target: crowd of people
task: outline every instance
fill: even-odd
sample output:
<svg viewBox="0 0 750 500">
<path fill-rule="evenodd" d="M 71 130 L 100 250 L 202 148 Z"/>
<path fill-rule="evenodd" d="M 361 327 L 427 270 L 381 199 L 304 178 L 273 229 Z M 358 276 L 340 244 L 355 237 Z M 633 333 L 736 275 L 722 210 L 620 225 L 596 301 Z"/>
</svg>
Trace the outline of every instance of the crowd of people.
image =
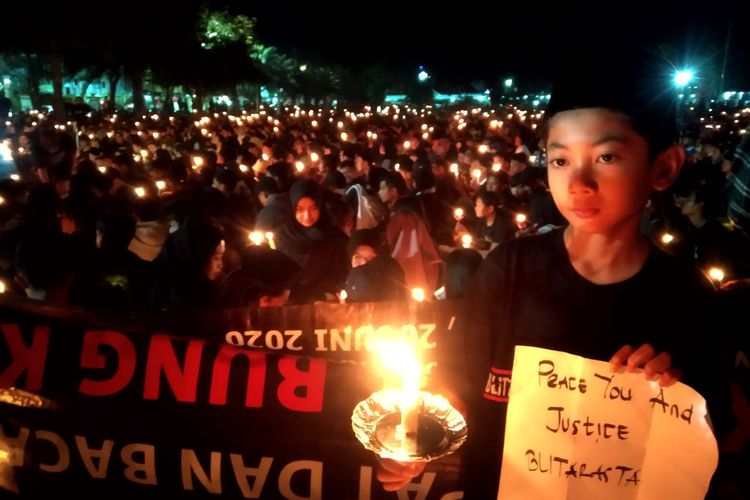
<svg viewBox="0 0 750 500">
<path fill-rule="evenodd" d="M 42 113 L 16 115 L 4 134 L 18 172 L 0 182 L 0 267 L 6 290 L 55 303 L 121 311 L 162 310 L 313 302 L 319 300 L 377 301 L 405 298 L 417 287 L 429 297 L 461 297 L 482 254 L 511 239 L 544 232 L 567 224 L 550 197 L 544 153 L 540 146 L 543 112 L 510 107 L 499 110 L 447 110 L 390 107 L 352 111 L 283 108 L 252 113 L 166 116 L 88 115 L 79 122 L 55 123 Z M 749 109 L 712 110 L 712 129 L 705 128 L 702 115 L 686 127 L 683 141 L 689 153 L 684 170 L 674 188 L 651 200 L 643 219 L 643 231 L 667 251 L 692 259 L 703 271 L 715 267 L 723 272 L 722 286 L 750 278 L 746 212 L 735 209 L 728 218 L 732 193 L 746 189 L 732 171 L 747 153 L 734 153 L 750 116 Z M 235 289 L 242 281 L 231 276 L 271 265 L 279 275 L 253 276 L 253 292 Z"/>
<path fill-rule="evenodd" d="M 477 342 L 476 384 L 483 388 L 488 366 L 510 369 L 511 334 L 496 331 L 516 294 L 530 299 L 512 305 L 518 339 L 537 331 L 542 344 L 596 357 L 614 354 L 627 333 L 647 342 L 670 324 L 684 297 L 654 284 L 695 284 L 671 262 L 654 256 L 656 246 L 705 274 L 717 293 L 750 286 L 750 142 L 744 132 L 750 123 L 750 108 L 730 108 L 713 103 L 682 107 L 681 148 L 673 148 L 652 125 L 626 122 L 621 115 L 585 103 L 559 101 L 553 128 L 541 110 L 510 105 L 498 108 L 446 109 L 390 105 L 355 109 L 304 109 L 295 106 L 231 113 L 165 115 L 87 114 L 68 122 L 55 122 L 43 113 L 18 114 L 6 124 L 4 141 L 17 170 L 0 184 L 0 269 L 5 291 L 60 305 L 74 305 L 117 315 L 328 302 L 359 302 L 470 297 L 478 318 L 496 318 L 475 329 L 488 337 Z M 648 146 L 639 162 L 626 157 L 638 148 L 628 142 L 624 159 L 639 168 L 653 161 L 657 169 L 640 179 L 634 171 L 593 172 L 590 180 L 567 175 L 565 155 L 592 138 L 578 132 L 608 128 L 620 131 L 606 141 L 622 142 L 628 133 Z M 603 213 L 626 220 L 651 241 L 646 247 L 632 234 L 622 259 L 597 268 L 582 227 Z M 612 319 L 556 310 L 562 303 L 636 306 L 669 295 L 669 312 L 654 320 L 647 309 L 622 320 L 606 340 L 595 333 Z M 670 361 L 643 348 L 620 350 L 614 359 L 668 376 Z M 612 206 L 561 205 L 561 199 L 599 190 Z M 390 484 L 394 489 L 412 476 L 396 469 Z M 551 333 L 568 324 L 580 326 L 580 339 L 567 332 Z M 602 215 L 604 232 L 623 229 Z M 607 166 L 619 160 L 607 152 L 596 160 Z M 636 275 L 642 279 L 625 287 L 614 287 Z M 510 344 L 501 350 L 493 348 L 501 337 Z M 533 285 L 550 278 L 549 291 Z M 502 429 L 492 416 L 488 425 Z M 597 347 L 583 346 L 584 336 Z M 491 438 L 484 445 L 497 449 Z"/>
</svg>

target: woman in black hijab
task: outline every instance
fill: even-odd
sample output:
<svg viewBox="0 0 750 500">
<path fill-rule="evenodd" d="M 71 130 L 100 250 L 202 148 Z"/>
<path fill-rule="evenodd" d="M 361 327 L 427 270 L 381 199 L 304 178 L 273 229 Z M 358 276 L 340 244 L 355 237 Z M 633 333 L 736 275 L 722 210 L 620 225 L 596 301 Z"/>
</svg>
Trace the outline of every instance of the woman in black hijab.
<svg viewBox="0 0 750 500">
<path fill-rule="evenodd" d="M 301 268 L 299 278 L 292 288 L 290 299 L 291 303 L 305 303 L 325 299 L 326 294 L 334 294 L 343 288 L 347 273 L 346 235 L 329 224 L 324 209 L 323 192 L 319 185 L 309 180 L 298 180 L 291 188 L 289 193 L 291 206 L 292 218 L 278 230 L 275 239 L 278 250 L 294 260 Z"/>
</svg>

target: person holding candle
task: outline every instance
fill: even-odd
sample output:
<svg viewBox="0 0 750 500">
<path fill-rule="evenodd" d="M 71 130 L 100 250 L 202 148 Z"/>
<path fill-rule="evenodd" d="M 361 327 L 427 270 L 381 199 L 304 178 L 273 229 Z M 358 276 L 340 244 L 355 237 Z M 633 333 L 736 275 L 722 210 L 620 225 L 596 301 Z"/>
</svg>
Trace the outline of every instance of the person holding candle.
<svg viewBox="0 0 750 500">
<path fill-rule="evenodd" d="M 570 226 L 538 236 L 516 239 L 488 254 L 465 298 L 465 308 L 457 326 L 464 334 L 464 353 L 457 357 L 452 387 L 467 406 L 468 440 L 462 452 L 464 500 L 496 498 L 499 483 L 509 383 L 485 396 L 491 373 L 511 373 L 515 346 L 530 345 L 611 361 L 613 371 L 644 369 L 644 376 L 667 386 L 682 377 L 707 398 L 717 430 L 721 427 L 723 412 L 721 382 L 715 379 L 721 372 L 717 342 L 693 345 L 685 339 L 701 338 L 710 332 L 707 319 L 712 307 L 711 287 L 696 269 L 659 251 L 638 231 L 641 215 L 651 192 L 666 190 L 678 175 L 686 153 L 677 143 L 676 123 L 667 65 L 657 59 L 614 49 L 566 58 L 554 86 L 546 117 L 546 144 L 552 197 Z M 387 488 L 400 488 L 419 470 L 413 465 L 382 463 L 378 476 Z"/>
<path fill-rule="evenodd" d="M 292 217 L 276 231 L 274 240 L 278 249 L 302 267 L 297 281 L 292 288 L 290 301 L 294 303 L 305 303 L 323 299 L 326 294 L 336 294 L 343 286 L 347 275 L 346 254 L 346 235 L 332 226 L 325 210 L 324 193 L 318 184 L 309 180 L 299 180 L 293 184 L 289 194 Z"/>
<path fill-rule="evenodd" d="M 484 243 L 483 247 L 492 249 L 498 245 L 509 241 L 514 235 L 516 231 L 516 226 L 511 213 L 501 208 L 498 197 L 493 191 L 482 190 L 477 197 L 475 205 L 475 213 L 478 219 L 477 232 L 480 240 Z"/>
</svg>

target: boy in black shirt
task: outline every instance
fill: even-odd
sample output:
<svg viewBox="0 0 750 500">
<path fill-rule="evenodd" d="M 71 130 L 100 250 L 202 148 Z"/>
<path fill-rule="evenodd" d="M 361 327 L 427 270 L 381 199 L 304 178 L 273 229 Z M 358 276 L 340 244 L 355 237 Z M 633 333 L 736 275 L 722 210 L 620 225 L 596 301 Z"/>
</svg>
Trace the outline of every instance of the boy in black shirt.
<svg viewBox="0 0 750 500">
<path fill-rule="evenodd" d="M 711 289 L 695 269 L 659 251 L 639 232 L 639 222 L 650 193 L 669 188 L 686 158 L 683 147 L 676 145 L 674 102 L 668 89 L 668 74 L 641 57 L 609 52 L 569 62 L 555 84 L 547 113 L 546 145 L 548 157 L 550 190 L 562 215 L 569 221 L 569 227 L 536 237 L 514 240 L 489 253 L 466 297 L 461 331 L 465 337 L 465 368 L 461 370 L 465 387 L 457 387 L 468 409 L 469 438 L 462 452 L 465 499 L 493 499 L 497 496 L 513 357 L 515 345 L 528 345 L 564 351 L 594 359 L 610 359 L 614 370 L 643 368 L 647 378 L 668 386 L 680 377 L 676 365 L 692 375 L 688 344 L 700 336 Z M 386 489 L 400 489 L 421 471 L 421 467 L 382 460 L 378 476 Z M 687 382 L 700 387 L 699 381 L 688 377 Z M 698 376 L 709 371 L 705 364 Z"/>
</svg>

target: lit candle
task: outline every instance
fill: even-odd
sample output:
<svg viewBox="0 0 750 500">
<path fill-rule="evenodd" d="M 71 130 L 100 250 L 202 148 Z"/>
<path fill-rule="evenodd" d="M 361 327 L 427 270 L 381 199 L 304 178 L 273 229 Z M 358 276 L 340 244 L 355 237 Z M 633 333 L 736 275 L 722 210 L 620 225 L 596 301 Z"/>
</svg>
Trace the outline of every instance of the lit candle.
<svg viewBox="0 0 750 500">
<path fill-rule="evenodd" d="M 269 161 L 270 157 L 267 153 L 262 153 L 262 157 L 263 161 Z"/>
<path fill-rule="evenodd" d="M 343 132 L 342 132 L 340 136 L 342 141 L 347 141 L 348 137 L 347 133 Z"/>
<path fill-rule="evenodd" d="M 103 166 L 98 167 L 98 169 L 101 174 L 106 174 L 107 172 L 107 167 Z"/>
<path fill-rule="evenodd" d="M 263 233 L 259 231 L 253 231 L 249 233 L 249 239 L 252 244 L 256 246 L 258 246 L 262 245 L 265 240 L 265 237 Z"/>
<path fill-rule="evenodd" d="M 421 368 L 415 356 L 410 356 L 404 364 L 402 370 L 402 384 L 399 405 L 401 414 L 400 427 L 397 431 L 397 435 L 402 438 L 402 444 L 401 448 L 408 454 L 414 454 L 417 450 L 417 442 L 419 407 L 419 396 L 420 388 Z"/>
<path fill-rule="evenodd" d="M 166 182 L 162 180 L 157 180 L 155 184 L 158 190 L 161 191 L 165 189 L 166 187 Z"/>
<path fill-rule="evenodd" d="M 297 161 L 295 164 L 295 167 L 298 173 L 302 173 L 303 172 L 305 168 L 305 164 L 301 161 Z"/>
<path fill-rule="evenodd" d="M 464 215 L 464 209 L 459 207 L 454 210 L 454 215 L 455 219 L 459 221 L 463 219 Z"/>
<path fill-rule="evenodd" d="M 142 187 L 138 187 L 134 188 L 134 190 L 135 194 L 140 198 L 142 198 L 146 196 L 146 192 L 144 188 Z"/>
<path fill-rule="evenodd" d="M 6 290 L 6 286 L 4 282 L 2 281 L 0 281 L 0 294 L 4 294 Z"/>
<path fill-rule="evenodd" d="M 425 293 L 423 289 L 418 287 L 411 289 L 411 293 L 412 299 L 418 302 L 423 302 L 425 299 Z"/>
<path fill-rule="evenodd" d="M 338 295 L 339 303 L 343 304 L 347 302 L 346 301 L 348 297 L 346 290 L 341 289 Z"/>
<path fill-rule="evenodd" d="M 530 155 L 529 157 L 529 161 L 532 165 L 533 164 L 535 163 L 537 158 L 536 155 Z"/>
<path fill-rule="evenodd" d="M 276 248 L 273 231 L 272 233 L 271 231 L 265 233 L 265 237 L 269 244 L 270 248 L 275 250 Z"/>
<path fill-rule="evenodd" d="M 204 162 L 203 158 L 199 156 L 194 156 L 193 159 L 193 168 L 194 170 L 199 169 L 202 165 L 203 167 Z"/>
<path fill-rule="evenodd" d="M 500 172 L 502 169 L 502 163 L 493 163 L 492 167 L 492 171 L 495 172 Z"/>
<path fill-rule="evenodd" d="M 449 168 L 450 172 L 457 176 L 459 175 L 459 167 L 458 163 L 452 163 Z"/>
<path fill-rule="evenodd" d="M 5 203 L 5 199 L 1 196 L 0 197 L 0 205 L 3 205 Z"/>
<path fill-rule="evenodd" d="M 482 174 L 481 169 L 477 168 L 472 171 L 472 176 L 475 177 L 475 178 L 478 183 L 480 179 Z"/>
<path fill-rule="evenodd" d="M 423 140 L 427 140 L 429 138 L 429 134 L 426 132 L 422 134 L 422 136 Z"/>
<path fill-rule="evenodd" d="M 518 213 L 515 217 L 515 220 L 519 228 L 521 229 L 525 228 L 527 223 L 527 219 L 526 215 L 522 213 Z"/>
<path fill-rule="evenodd" d="M 724 280 L 725 276 L 724 270 L 718 267 L 713 267 L 708 270 L 708 275 L 716 284 L 720 284 Z"/>
<path fill-rule="evenodd" d="M 473 239 L 471 235 L 469 234 L 463 234 L 461 238 L 462 247 L 465 248 L 470 248 L 472 247 Z"/>
<path fill-rule="evenodd" d="M 242 173 L 246 173 L 250 170 L 248 166 L 244 164 L 240 164 L 239 167 L 239 168 Z"/>
<path fill-rule="evenodd" d="M 484 154 L 488 152 L 489 148 L 487 145 L 486 145 L 483 144 L 478 147 L 478 151 L 480 154 Z"/>
<path fill-rule="evenodd" d="M 318 122 L 316 120 L 312 120 L 311 124 L 314 128 L 318 127 Z"/>
<path fill-rule="evenodd" d="M 674 241 L 674 236 L 669 233 L 665 233 L 661 236 L 661 240 L 663 244 L 668 245 Z"/>
<path fill-rule="evenodd" d="M 405 141 L 404 140 L 403 147 L 405 150 L 409 150 L 411 148 L 411 144 L 409 140 Z"/>
<path fill-rule="evenodd" d="M 398 406 L 400 414 L 399 424 L 396 425 L 393 446 L 394 450 L 404 454 L 405 459 L 417 452 L 418 419 L 420 410 L 420 392 L 422 368 L 419 361 L 418 345 L 404 338 L 376 338 L 368 342 L 368 347 L 376 356 L 382 372 L 386 389 L 393 398 L 393 402 Z"/>
<path fill-rule="evenodd" d="M 20 175 L 16 174 L 11 174 L 10 177 L 13 181 L 20 181 Z"/>
</svg>

